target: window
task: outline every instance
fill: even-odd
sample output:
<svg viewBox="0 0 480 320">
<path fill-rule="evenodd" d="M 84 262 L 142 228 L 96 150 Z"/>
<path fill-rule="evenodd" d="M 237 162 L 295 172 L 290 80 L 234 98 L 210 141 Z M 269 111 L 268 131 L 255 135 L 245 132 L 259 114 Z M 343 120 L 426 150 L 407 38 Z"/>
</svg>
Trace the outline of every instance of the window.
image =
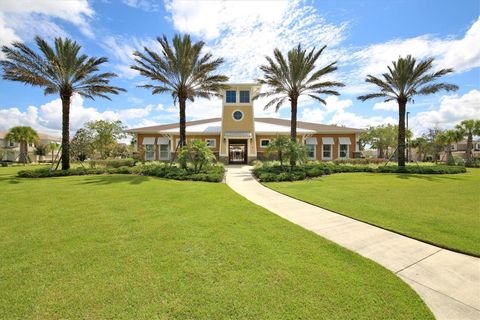
<svg viewBox="0 0 480 320">
<path fill-rule="evenodd" d="M 146 146 L 145 144 L 145 160 L 154 160 L 155 158 L 155 145 L 151 144 L 147 144 Z"/>
<path fill-rule="evenodd" d="M 260 148 L 266 148 L 268 147 L 270 143 L 270 139 L 260 139 Z"/>
<path fill-rule="evenodd" d="M 13 141 L 9 141 L 9 147 L 14 147 L 15 146 L 15 142 Z"/>
<path fill-rule="evenodd" d="M 249 103 L 250 101 L 250 92 L 248 91 L 240 91 L 240 103 Z"/>
<path fill-rule="evenodd" d="M 28 147 L 33 147 L 35 145 L 32 143 L 27 144 L 30 146 Z"/>
<path fill-rule="evenodd" d="M 237 121 L 238 121 L 242 120 L 243 116 L 243 112 L 239 110 L 235 110 L 232 115 L 233 119 Z"/>
<path fill-rule="evenodd" d="M 168 160 L 170 157 L 170 151 L 169 144 L 163 144 L 163 143 L 159 145 L 159 159 L 162 160 Z"/>
<path fill-rule="evenodd" d="M 310 159 L 314 159 L 316 158 L 315 145 L 313 144 L 306 144 L 307 154 L 308 158 Z"/>
<path fill-rule="evenodd" d="M 206 145 L 207 147 L 211 148 L 215 148 L 216 146 L 216 139 L 205 139 Z"/>
<path fill-rule="evenodd" d="M 476 150 L 480 150 L 480 143 L 477 143 L 475 148 Z"/>
<path fill-rule="evenodd" d="M 345 144 L 340 144 L 339 147 L 339 157 L 342 158 L 348 158 L 349 156 L 349 145 Z"/>
<path fill-rule="evenodd" d="M 332 158 L 332 145 L 330 144 L 323 144 L 322 147 L 323 148 L 322 153 L 322 159 L 327 160 L 331 160 Z"/>
<path fill-rule="evenodd" d="M 236 91 L 232 90 L 227 90 L 226 93 L 226 103 L 236 103 Z"/>
</svg>

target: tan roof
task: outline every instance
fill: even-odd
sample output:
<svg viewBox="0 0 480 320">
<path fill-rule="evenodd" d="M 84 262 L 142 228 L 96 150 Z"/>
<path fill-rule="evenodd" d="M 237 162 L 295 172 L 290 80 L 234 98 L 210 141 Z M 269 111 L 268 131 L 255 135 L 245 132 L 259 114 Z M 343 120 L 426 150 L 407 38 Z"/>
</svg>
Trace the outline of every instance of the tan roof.
<svg viewBox="0 0 480 320">
<path fill-rule="evenodd" d="M 297 128 L 300 129 L 311 130 L 316 132 L 327 133 L 335 133 L 358 132 L 363 132 L 363 129 L 344 127 L 345 126 L 330 125 L 308 122 L 301 121 L 297 121 Z M 179 129 L 179 123 L 172 123 L 168 124 L 146 127 L 128 129 L 127 132 L 132 133 L 149 133 L 160 132 L 173 129 Z M 273 118 L 269 118 L 255 117 L 253 121 L 264 123 L 281 126 L 288 127 L 290 126 L 290 119 Z M 206 119 L 191 121 L 187 121 L 186 124 L 187 127 L 204 124 L 217 122 L 221 121 L 221 118 L 210 118 Z"/>
</svg>

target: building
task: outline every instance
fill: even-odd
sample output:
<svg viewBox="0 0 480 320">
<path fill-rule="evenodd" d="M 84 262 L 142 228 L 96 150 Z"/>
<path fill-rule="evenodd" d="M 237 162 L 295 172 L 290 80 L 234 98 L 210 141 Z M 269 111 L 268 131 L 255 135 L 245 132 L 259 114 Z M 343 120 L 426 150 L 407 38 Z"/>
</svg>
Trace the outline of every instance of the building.
<svg viewBox="0 0 480 320">
<path fill-rule="evenodd" d="M 257 84 L 247 83 L 240 84 L 229 84 L 223 95 L 222 112 L 221 117 L 186 122 L 187 143 L 193 140 L 198 139 L 205 141 L 220 161 L 231 164 L 250 163 L 254 159 L 264 160 L 266 150 L 270 142 L 278 136 L 290 134 L 290 120 L 286 119 L 254 117 L 254 111 L 252 97 L 258 93 L 260 88 Z M 359 153 L 358 139 L 362 129 L 349 128 L 340 126 L 298 121 L 297 126 L 297 139 L 305 144 L 309 152 L 310 160 L 332 160 L 340 158 L 352 158 Z M 179 142 L 179 123 L 168 124 L 148 127 L 130 129 L 128 132 L 134 135 L 134 151 L 141 155 L 146 160 L 153 160 L 168 161 L 176 151 L 176 147 Z"/>
<path fill-rule="evenodd" d="M 15 141 L 9 141 L 5 139 L 8 132 L 4 131 L 0 131 L 0 161 L 9 161 L 14 162 L 18 161 L 19 156 L 20 152 L 20 144 Z M 40 159 L 35 154 L 35 147 L 39 145 L 47 145 L 53 142 L 59 145 L 61 144 L 61 138 L 43 133 L 38 132 L 39 140 L 37 143 L 30 143 L 28 146 L 28 154 L 29 158 L 32 162 L 36 162 Z M 51 161 L 52 159 L 51 153 L 45 156 L 42 160 L 47 161 Z"/>
</svg>

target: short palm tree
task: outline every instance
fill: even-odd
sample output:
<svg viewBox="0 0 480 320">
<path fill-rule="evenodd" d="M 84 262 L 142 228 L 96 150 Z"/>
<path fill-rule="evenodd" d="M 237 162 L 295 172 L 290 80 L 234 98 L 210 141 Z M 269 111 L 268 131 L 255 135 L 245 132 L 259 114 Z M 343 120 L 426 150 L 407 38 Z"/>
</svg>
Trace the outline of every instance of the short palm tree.
<svg viewBox="0 0 480 320">
<path fill-rule="evenodd" d="M 152 94 L 171 93 L 175 105 L 178 100 L 179 106 L 180 146 L 186 145 L 186 101 L 188 100 L 193 102 L 195 98 L 205 98 L 209 99 L 214 96 L 220 96 L 222 91 L 227 88 L 225 84 L 228 80 L 227 76 L 214 73 L 224 61 L 221 57 L 214 59 L 211 53 L 201 54 L 205 43 L 201 41 L 193 43 L 189 34 L 183 36 L 179 35 L 174 36 L 171 45 L 165 35 L 157 38 L 162 50 L 160 53 L 146 47 L 144 48 L 145 53 L 134 51 L 135 61 L 131 68 L 140 72 L 140 74 L 157 83 L 143 85 L 139 86 L 152 90 Z"/>
<path fill-rule="evenodd" d="M 76 93 L 87 98 L 94 99 L 95 96 L 110 99 L 106 94 L 117 94 L 124 89 L 109 85 L 110 79 L 117 76 L 113 73 L 97 73 L 100 65 L 108 61 L 106 57 L 89 57 L 85 54 L 79 55 L 81 45 L 70 39 L 55 38 L 53 49 L 45 40 L 37 36 L 34 40 L 41 54 L 37 53 L 21 42 L 14 42 L 11 47 L 3 45 L 2 50 L 6 58 L 0 62 L 3 72 L 3 79 L 21 82 L 28 85 L 44 87 L 44 94 L 59 94 L 62 102 L 62 169 L 66 170 L 70 168 L 69 135 L 70 107 L 72 96 Z"/>
<path fill-rule="evenodd" d="M 38 142 L 39 137 L 36 131 L 30 127 L 26 126 L 18 126 L 11 128 L 5 137 L 7 141 L 11 141 L 18 142 L 20 146 L 19 162 L 25 164 L 29 162 L 28 153 L 28 148 L 29 144 Z"/>
<path fill-rule="evenodd" d="M 438 142 L 443 145 L 446 151 L 447 157 L 447 164 L 451 165 L 455 164 L 455 162 L 452 153 L 452 145 L 462 140 L 463 138 L 463 133 L 457 130 L 447 130 L 437 136 Z"/>
<path fill-rule="evenodd" d="M 432 65 L 434 58 L 428 58 L 417 63 L 416 59 L 409 55 L 405 58 L 399 57 L 398 60 L 393 62 L 393 67 L 388 66 L 388 73 L 382 74 L 383 79 L 371 75 L 367 75 L 366 82 L 376 85 L 380 90 L 377 92 L 357 97 L 359 100 L 364 101 L 375 98 L 385 98 L 385 102 L 393 100 L 397 100 L 399 111 L 398 152 L 398 166 L 405 167 L 405 122 L 406 106 L 407 102 L 413 101 L 413 97 L 417 95 L 424 95 L 433 94 L 441 90 L 454 91 L 458 89 L 458 86 L 446 83 L 436 82 L 438 79 L 447 74 L 453 72 L 453 69 L 443 69 L 431 73 Z"/>
<path fill-rule="evenodd" d="M 465 120 L 460 122 L 456 127 L 457 130 L 461 132 L 462 136 L 467 136 L 466 160 L 466 166 L 473 166 L 474 162 L 474 159 L 472 151 L 473 149 L 473 135 L 480 135 L 480 120 L 475 120 L 471 119 L 469 120 Z"/>
<path fill-rule="evenodd" d="M 52 164 L 55 158 L 54 154 L 55 152 L 59 147 L 58 143 L 56 142 L 51 142 L 47 144 L 47 148 L 48 152 L 51 152 L 51 158 Z"/>
</svg>

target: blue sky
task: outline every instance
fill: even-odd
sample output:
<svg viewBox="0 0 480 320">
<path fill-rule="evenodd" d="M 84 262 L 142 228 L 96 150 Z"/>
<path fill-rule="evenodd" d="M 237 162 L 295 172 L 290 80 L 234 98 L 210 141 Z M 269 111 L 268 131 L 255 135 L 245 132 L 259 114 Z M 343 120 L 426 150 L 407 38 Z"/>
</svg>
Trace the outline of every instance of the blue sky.
<svg viewBox="0 0 480 320">
<path fill-rule="evenodd" d="M 431 56 L 436 58 L 435 68 L 452 67 L 456 73 L 445 77 L 446 81 L 459 85 L 460 89 L 454 93 L 441 92 L 435 95 L 415 99 L 415 104 L 409 104 L 411 126 L 418 135 L 433 126 L 448 128 L 464 118 L 480 118 L 480 4 L 479 0 L 449 1 L 410 1 L 402 0 L 380 1 L 223 1 L 152 1 L 148 0 L 42 1 L 2 0 L 0 4 L 0 45 L 9 45 L 13 40 L 31 44 L 36 33 L 50 40 L 57 36 L 68 36 L 79 42 L 85 54 L 109 57 L 109 63 L 104 65 L 103 70 L 116 72 L 119 76 L 112 84 L 128 89 L 127 93 L 112 97 L 111 101 L 99 99 L 94 101 L 75 97 L 72 104 L 71 122 L 73 132 L 87 121 L 96 119 L 119 120 L 133 127 L 178 121 L 178 112 L 169 95 L 152 95 L 147 90 L 136 86 L 148 81 L 129 68 L 132 61 L 131 52 L 145 47 L 157 48 L 156 37 L 165 34 L 169 37 L 176 33 L 189 33 L 197 40 L 202 40 L 214 55 L 224 57 L 226 62 L 221 71 L 230 77 L 232 81 L 251 81 L 261 75 L 258 67 L 276 46 L 284 52 L 299 43 L 308 47 L 328 45 L 320 64 L 338 60 L 339 70 L 332 76 L 346 84 L 339 97 L 327 97 L 327 107 L 303 98 L 300 104 L 299 119 L 310 121 L 360 127 L 397 122 L 397 113 L 395 104 L 380 101 L 359 102 L 356 97 L 373 89 L 364 83 L 365 75 L 382 73 L 388 64 L 400 55 L 412 54 L 420 59 Z M 0 131 L 15 125 L 30 125 L 42 132 L 58 133 L 61 126 L 60 100 L 54 95 L 44 96 L 41 89 L 0 80 Z M 186 106 L 189 120 L 220 116 L 221 104 L 218 100 L 199 100 Z M 255 107 L 256 115 L 288 118 L 289 112 L 287 104 L 277 114 L 272 110 L 263 111 L 264 101 L 257 101 Z"/>
</svg>

